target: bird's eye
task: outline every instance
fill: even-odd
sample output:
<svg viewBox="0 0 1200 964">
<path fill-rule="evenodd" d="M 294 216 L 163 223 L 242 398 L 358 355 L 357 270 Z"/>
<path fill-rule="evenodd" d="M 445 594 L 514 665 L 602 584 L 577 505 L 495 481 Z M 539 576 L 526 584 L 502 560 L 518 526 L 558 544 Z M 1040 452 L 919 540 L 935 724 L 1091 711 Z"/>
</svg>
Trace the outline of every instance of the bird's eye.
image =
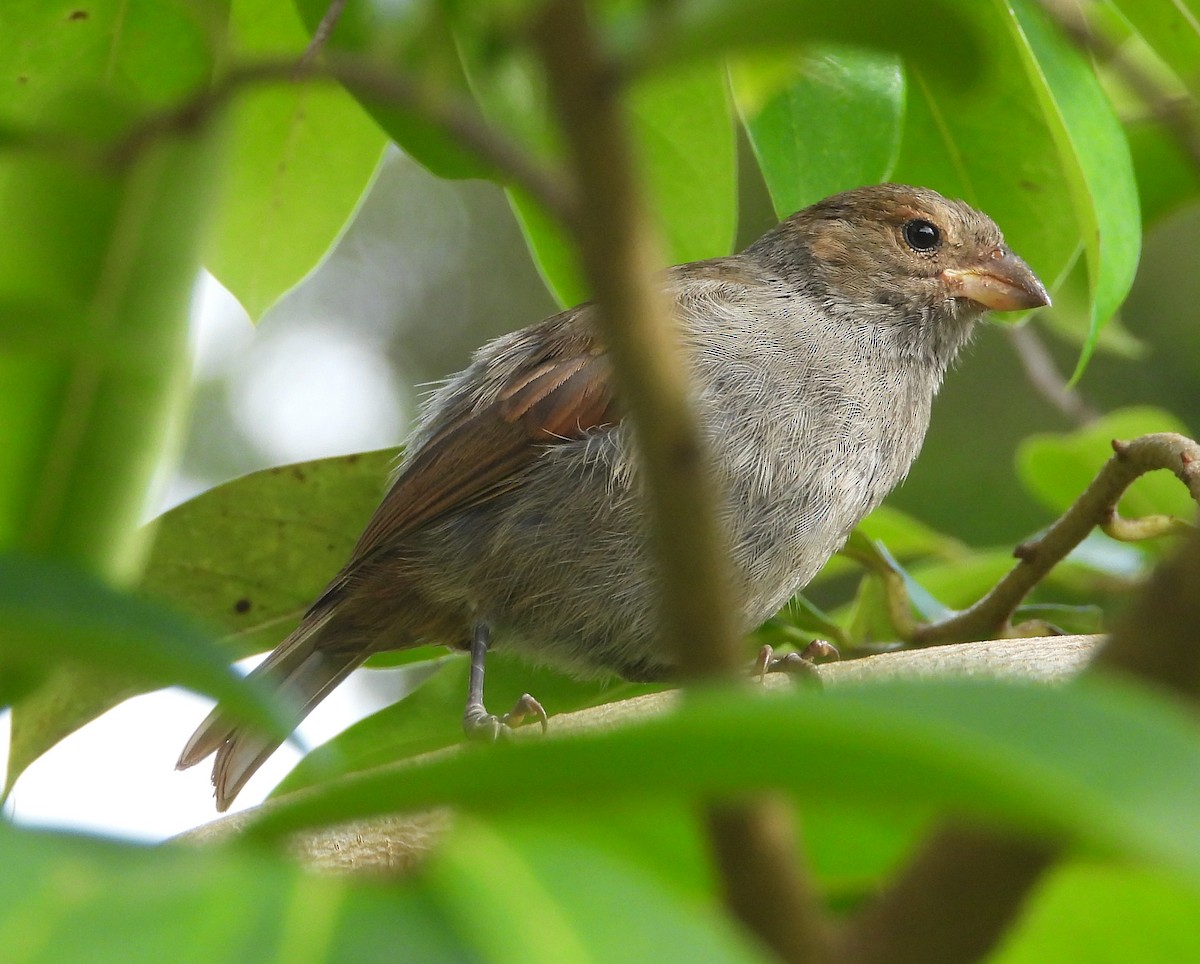
<svg viewBox="0 0 1200 964">
<path fill-rule="evenodd" d="M 942 240 L 941 231 L 931 222 L 921 219 L 914 219 L 905 223 L 903 227 L 903 233 L 905 240 L 910 247 L 916 251 L 923 252 L 931 251 L 940 246 Z"/>
</svg>

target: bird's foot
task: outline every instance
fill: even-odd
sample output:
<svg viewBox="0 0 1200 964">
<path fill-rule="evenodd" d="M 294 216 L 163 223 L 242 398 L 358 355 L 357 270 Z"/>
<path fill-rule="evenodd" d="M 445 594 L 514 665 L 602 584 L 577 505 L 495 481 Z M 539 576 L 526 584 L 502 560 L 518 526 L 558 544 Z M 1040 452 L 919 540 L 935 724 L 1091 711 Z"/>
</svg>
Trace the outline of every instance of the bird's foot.
<svg viewBox="0 0 1200 964">
<path fill-rule="evenodd" d="M 820 661 L 835 660 L 841 658 L 837 648 L 827 641 L 815 638 L 801 652 L 789 652 L 781 656 L 775 657 L 773 647 L 765 644 L 760 651 L 753 666 L 752 673 L 763 681 L 768 673 L 790 673 L 813 679 L 820 680 L 815 670 L 816 663 Z"/>
<path fill-rule="evenodd" d="M 540 723 L 543 734 L 548 730 L 548 716 L 541 704 L 527 692 L 519 698 L 510 711 L 502 716 L 488 713 L 482 702 L 468 703 L 464 713 L 463 723 L 464 731 L 469 739 L 492 742 L 504 736 L 531 717 L 536 717 Z"/>
</svg>

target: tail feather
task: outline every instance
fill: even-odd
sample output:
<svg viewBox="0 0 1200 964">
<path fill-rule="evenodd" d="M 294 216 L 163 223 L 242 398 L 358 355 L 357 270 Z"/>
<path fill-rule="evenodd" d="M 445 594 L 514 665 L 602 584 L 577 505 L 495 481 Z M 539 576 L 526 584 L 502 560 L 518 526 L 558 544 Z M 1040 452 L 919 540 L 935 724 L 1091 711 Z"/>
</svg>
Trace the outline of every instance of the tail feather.
<svg viewBox="0 0 1200 964">
<path fill-rule="evenodd" d="M 294 725 L 298 725 L 314 707 L 364 661 L 366 649 L 348 652 L 344 646 L 332 651 L 317 647 L 326 619 L 309 625 L 303 624 L 252 672 L 251 676 L 265 681 L 293 711 Z M 230 718 L 219 704 L 201 724 L 185 746 L 177 764 L 177 769 L 187 769 L 216 752 L 212 777 L 218 811 L 225 811 L 246 783 L 283 741 Z"/>
</svg>

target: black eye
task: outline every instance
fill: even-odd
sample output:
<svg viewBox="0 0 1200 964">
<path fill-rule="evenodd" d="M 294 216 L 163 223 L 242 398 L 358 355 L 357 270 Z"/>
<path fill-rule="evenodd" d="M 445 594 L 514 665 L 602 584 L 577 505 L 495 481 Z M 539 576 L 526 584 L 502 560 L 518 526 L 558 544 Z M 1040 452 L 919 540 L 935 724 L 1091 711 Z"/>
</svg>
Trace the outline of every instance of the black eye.
<svg viewBox="0 0 1200 964">
<path fill-rule="evenodd" d="M 923 252 L 933 250 L 940 246 L 942 238 L 940 230 L 931 222 L 921 219 L 914 219 L 905 223 L 903 227 L 903 234 L 906 241 L 914 250 Z"/>
</svg>

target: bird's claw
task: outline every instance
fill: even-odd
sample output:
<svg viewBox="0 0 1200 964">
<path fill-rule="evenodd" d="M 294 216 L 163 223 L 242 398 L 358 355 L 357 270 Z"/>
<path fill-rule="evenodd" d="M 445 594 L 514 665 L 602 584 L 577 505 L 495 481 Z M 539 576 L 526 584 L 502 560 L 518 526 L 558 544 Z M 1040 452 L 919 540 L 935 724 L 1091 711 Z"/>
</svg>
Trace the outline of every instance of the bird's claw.
<svg viewBox="0 0 1200 964">
<path fill-rule="evenodd" d="M 527 692 L 518 699 L 511 710 L 502 716 L 488 713 L 482 702 L 469 704 L 464 712 L 463 727 L 468 738 L 485 742 L 494 742 L 503 737 L 507 737 L 510 732 L 530 717 L 536 717 L 540 723 L 543 734 L 548 730 L 548 716 L 541 704 Z"/>
<path fill-rule="evenodd" d="M 752 673 L 764 682 L 767 673 L 790 673 L 819 680 L 814 668 L 818 661 L 835 660 L 841 658 L 837 648 L 826 640 L 814 639 L 801 652 L 789 652 L 776 658 L 772 645 L 763 645 L 755 661 Z"/>
</svg>

